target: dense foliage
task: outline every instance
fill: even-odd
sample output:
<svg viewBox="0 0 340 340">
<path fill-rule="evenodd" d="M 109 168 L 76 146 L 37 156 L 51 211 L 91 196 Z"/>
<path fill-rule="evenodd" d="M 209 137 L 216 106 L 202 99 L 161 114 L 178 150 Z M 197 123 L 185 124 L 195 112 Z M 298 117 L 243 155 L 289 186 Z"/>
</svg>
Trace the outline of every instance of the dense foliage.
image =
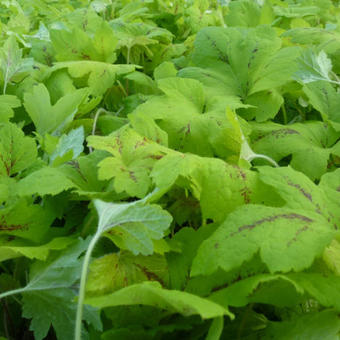
<svg viewBox="0 0 340 340">
<path fill-rule="evenodd" d="M 0 339 L 101 339 L 105 340 L 156 339 L 339 339 L 340 322 L 340 12 L 337 0 L 238 0 L 234 1 L 184 0 L 9 0 L 0 3 Z"/>
</svg>

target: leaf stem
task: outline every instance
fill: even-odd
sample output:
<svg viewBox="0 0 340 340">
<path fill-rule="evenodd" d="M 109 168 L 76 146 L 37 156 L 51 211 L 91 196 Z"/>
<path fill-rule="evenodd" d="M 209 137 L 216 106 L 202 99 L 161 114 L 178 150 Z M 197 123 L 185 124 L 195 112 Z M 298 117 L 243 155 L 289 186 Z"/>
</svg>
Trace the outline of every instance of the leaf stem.
<svg viewBox="0 0 340 340">
<path fill-rule="evenodd" d="M 20 288 L 4 292 L 5 293 L 0 294 L 0 300 L 6 297 L 17 294 L 21 293 L 25 291 L 26 291 L 26 287 L 22 288 Z"/>
<path fill-rule="evenodd" d="M 247 160 L 250 162 L 255 159 L 257 158 L 261 158 L 266 160 L 270 163 L 276 167 L 279 167 L 278 163 L 276 161 L 269 157 L 265 155 L 261 154 L 256 154 L 254 155 Z"/>
<path fill-rule="evenodd" d="M 85 292 L 87 276 L 88 269 L 91 257 L 92 252 L 97 242 L 101 235 L 102 234 L 97 232 L 92 239 L 89 245 L 85 255 L 83 263 L 82 268 L 80 283 L 79 294 L 76 314 L 75 333 L 75 340 L 81 340 L 82 317 L 83 315 L 83 307 L 85 296 Z"/>
<path fill-rule="evenodd" d="M 102 108 L 99 108 L 96 113 L 94 117 L 93 125 L 92 128 L 91 135 L 95 135 L 95 133 L 97 122 L 98 119 L 100 114 L 103 113 L 107 113 L 109 112 Z M 89 148 L 90 153 L 94 152 L 93 151 L 92 147 L 89 147 Z"/>
</svg>

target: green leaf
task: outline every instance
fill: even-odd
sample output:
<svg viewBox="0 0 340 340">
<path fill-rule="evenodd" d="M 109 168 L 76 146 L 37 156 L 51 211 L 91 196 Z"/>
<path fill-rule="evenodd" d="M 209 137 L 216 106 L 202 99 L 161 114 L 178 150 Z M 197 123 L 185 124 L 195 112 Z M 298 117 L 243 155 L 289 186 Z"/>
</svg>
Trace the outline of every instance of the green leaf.
<svg viewBox="0 0 340 340">
<path fill-rule="evenodd" d="M 193 195 L 200 203 L 203 220 L 210 219 L 216 222 L 220 222 L 224 220 L 227 215 L 238 207 L 245 204 L 252 203 L 269 202 L 274 205 L 280 205 L 282 202 L 278 196 L 274 194 L 272 190 L 259 181 L 257 173 L 234 165 L 231 165 L 219 159 L 205 158 L 189 154 L 173 153 L 164 157 L 156 163 L 151 174 L 157 188 L 168 189 L 175 184 L 187 190 L 190 189 Z M 183 177 L 186 181 L 180 181 Z"/>
<path fill-rule="evenodd" d="M 339 153 L 337 145 L 334 145 L 338 137 L 338 133 L 335 133 L 329 125 L 314 121 L 310 121 L 303 123 L 296 123 L 286 126 L 274 123 L 258 124 L 252 124 L 251 147 L 257 152 L 265 154 L 273 158 L 277 162 L 292 154 L 292 158 L 290 165 L 296 170 L 300 171 L 309 176 L 312 180 L 320 178 L 327 170 L 328 161 L 331 154 L 336 155 Z"/>
<path fill-rule="evenodd" d="M 299 69 L 294 73 L 294 78 L 299 81 L 306 84 L 316 81 L 323 80 L 332 83 L 337 81 L 332 81 L 330 74 L 332 70 L 332 63 L 324 51 L 320 51 L 317 55 L 313 49 L 307 49 L 298 59 L 298 63 Z"/>
<path fill-rule="evenodd" d="M 62 171 L 57 168 L 47 167 L 42 168 L 33 172 L 19 182 L 17 186 L 17 193 L 22 196 L 29 196 L 37 193 L 40 197 L 48 194 L 52 195 L 56 195 L 63 191 L 70 189 L 75 187 L 74 183 L 67 178 Z"/>
<path fill-rule="evenodd" d="M 50 261 L 44 262 L 34 262 L 31 268 L 30 275 L 30 280 L 25 287 L 21 288 L 21 292 L 25 292 L 45 290 L 53 290 L 59 288 L 68 288 L 78 280 L 80 276 L 81 264 L 81 260 L 79 260 L 79 256 L 87 249 L 89 243 L 89 239 L 85 240 L 79 239 L 67 248 L 68 249 Z"/>
<path fill-rule="evenodd" d="M 23 199 L 14 201 L 14 203 L 4 207 L 0 211 L 0 235 L 8 235 L 12 237 L 15 236 L 29 240 L 37 243 L 42 241 L 45 237 L 49 230 L 48 228 L 55 218 L 54 214 L 43 207 L 39 204 L 31 204 Z"/>
<path fill-rule="evenodd" d="M 26 240 L 21 239 L 11 240 L 9 242 L 7 238 L 0 239 L 0 262 L 9 259 L 24 256 L 30 259 L 46 260 L 51 250 L 60 250 L 64 249 L 74 242 L 73 238 L 65 237 L 59 237 L 61 238 L 56 238 L 45 244 L 37 246 L 31 243 Z"/>
<path fill-rule="evenodd" d="M 327 276 L 319 273 L 291 273 L 293 274 L 281 275 L 262 274 L 250 277 L 237 282 L 212 294 L 209 298 L 225 306 L 235 306 L 239 307 L 247 305 L 249 303 L 263 303 L 272 304 L 279 307 L 291 307 L 305 300 L 312 298 L 325 307 L 334 307 L 338 312 L 340 307 L 339 300 L 339 295 L 338 285 L 340 281 L 339 277 L 331 275 Z"/>
<path fill-rule="evenodd" d="M 73 300 L 75 296 L 72 290 L 63 288 L 37 292 L 34 291 L 24 294 L 22 299 L 23 305 L 23 317 L 31 319 L 30 329 L 34 332 L 35 339 L 40 340 L 45 338 L 51 326 L 53 326 L 58 339 L 64 340 L 71 339 L 73 335 L 74 322 L 76 310 L 76 305 Z M 92 324 L 97 330 L 101 330 L 102 328 L 100 317 L 96 311 L 87 307 L 84 314 L 88 324 Z M 87 335 L 85 330 L 83 330 L 83 336 Z"/>
<path fill-rule="evenodd" d="M 131 129 L 122 129 L 112 136 L 98 137 L 100 136 L 92 136 L 88 137 L 89 146 L 110 152 L 113 155 L 104 159 L 98 164 L 98 178 L 101 180 L 106 180 L 114 178 L 114 188 L 118 193 L 125 192 L 132 196 L 143 198 L 149 190 L 151 185 L 150 173 L 150 169 L 157 160 L 163 156 L 162 148 L 157 144 L 150 141 L 146 138 L 141 136 Z"/>
<path fill-rule="evenodd" d="M 147 281 L 157 281 L 161 283 L 163 287 L 168 285 L 168 277 L 167 264 L 165 258 L 159 255 L 143 256 L 133 256 L 130 252 L 122 252 L 109 254 L 93 261 L 90 266 L 90 270 L 86 287 L 87 296 L 95 296 L 107 294 L 132 284 Z"/>
<path fill-rule="evenodd" d="M 88 76 L 87 84 L 92 95 L 97 96 L 104 94 L 114 83 L 117 77 L 134 71 L 136 66 L 132 65 L 126 65 L 112 64 L 98 61 L 83 60 L 79 61 L 68 61 L 56 63 L 53 70 L 57 70 L 67 68 L 67 69 L 72 78 L 80 78 Z"/>
<path fill-rule="evenodd" d="M 306 176 L 303 173 L 296 171 L 289 167 L 283 167 L 274 169 L 267 167 L 260 167 L 259 169 L 261 181 L 273 187 L 277 192 L 286 202 L 286 207 L 303 211 L 303 210 L 308 214 L 310 213 L 319 215 L 321 219 L 326 220 L 333 229 L 338 229 L 339 217 L 337 211 L 338 202 L 334 202 L 335 198 L 332 193 L 322 187 L 317 186 Z"/>
<path fill-rule="evenodd" d="M 206 27 L 197 34 L 192 60 L 195 67 L 186 68 L 180 71 L 178 75 L 199 80 L 204 84 L 208 98 L 218 95 L 225 96 L 236 96 L 244 100 L 256 93 L 275 89 L 289 81 L 292 74 L 295 70 L 295 61 L 298 51 L 293 47 L 281 48 L 281 41 L 273 29 L 267 26 L 261 26 L 254 28 L 236 28 Z M 259 101 L 258 108 L 261 113 L 261 106 Z"/>
<path fill-rule="evenodd" d="M 51 30 L 51 38 L 53 47 L 56 53 L 56 57 L 58 61 L 83 60 L 89 60 L 106 62 L 112 64 L 116 59 L 115 51 L 117 43 L 117 40 L 113 31 L 109 24 L 103 21 L 96 27 L 96 31 L 92 38 L 85 30 L 75 27 L 71 30 L 62 29 L 56 30 Z"/>
<path fill-rule="evenodd" d="M 17 108 L 21 106 L 21 102 L 20 101 L 16 96 L 12 95 L 0 95 L 0 113 L 1 111 L 0 120 L 1 123 L 8 122 L 10 118 L 14 117 L 14 113 L 13 108 Z"/>
<path fill-rule="evenodd" d="M 194 260 L 191 275 L 210 274 L 220 268 L 226 271 L 239 267 L 244 262 L 251 259 L 259 250 L 261 259 L 268 267 L 271 272 L 287 272 L 291 270 L 299 271 L 309 267 L 317 256 L 321 255 L 324 249 L 332 240 L 334 232 L 326 220 L 314 213 L 281 208 L 273 208 L 257 205 L 246 205 L 231 213 L 211 237 L 202 243 Z"/>
<path fill-rule="evenodd" d="M 329 121 L 332 125 L 336 131 L 340 131 L 340 117 L 338 109 L 340 102 L 340 96 L 339 94 L 330 83 L 323 81 L 317 81 L 304 85 L 303 90 L 307 96 L 311 105 L 318 111 L 319 111 L 324 121 Z"/>
<path fill-rule="evenodd" d="M 337 339 L 340 329 L 340 322 L 337 312 L 330 310 L 327 310 L 316 313 L 310 313 L 303 315 L 296 316 L 290 320 L 281 322 L 271 322 L 266 329 L 262 339 L 272 339 L 274 338 L 279 340 L 300 339 L 308 339 L 319 340 L 317 339 L 333 340 Z"/>
<path fill-rule="evenodd" d="M 19 47 L 16 41 L 15 35 L 11 35 L 6 41 L 2 48 L 0 52 L 0 69 L 2 73 L 4 85 L 3 90 L 3 94 L 5 94 L 8 86 L 13 80 L 21 75 L 26 72 L 32 71 L 33 65 L 33 58 L 22 58 L 23 51 Z"/>
<path fill-rule="evenodd" d="M 21 129 L 19 129 L 16 125 L 9 123 L 3 124 L 0 128 L 0 175 L 7 176 L 11 176 L 16 174 L 21 171 L 26 169 L 35 162 L 37 155 L 36 143 L 32 138 L 25 136 Z"/>
<path fill-rule="evenodd" d="M 77 90 L 64 96 L 58 100 L 56 104 L 52 106 L 51 104 L 49 92 L 44 84 L 40 84 L 33 87 L 32 93 L 25 93 L 24 98 L 24 106 L 35 126 L 38 133 L 42 135 L 46 133 L 60 134 L 74 118 L 79 106 L 87 94 L 88 90 L 84 89 Z"/>
<path fill-rule="evenodd" d="M 323 254 L 323 259 L 329 269 L 337 275 L 340 276 L 340 242 L 336 240 L 333 240 L 330 245 L 326 248 Z"/>
<path fill-rule="evenodd" d="M 179 313 L 186 316 L 198 314 L 204 319 L 207 319 L 227 315 L 233 319 L 233 315 L 228 310 L 213 302 L 188 293 L 179 291 L 162 289 L 159 283 L 155 282 L 145 282 L 139 284 L 131 285 L 116 292 L 108 295 L 86 299 L 86 303 L 96 307 L 103 308 L 112 306 L 129 305 L 135 305 L 139 304 L 158 307 L 158 308 L 165 309 L 172 313 Z"/>
<path fill-rule="evenodd" d="M 53 152 L 50 157 L 50 161 L 54 166 L 76 158 L 82 153 L 84 149 L 83 145 L 84 141 L 84 129 L 82 125 L 81 127 L 72 130 L 67 134 L 62 135 L 59 140 L 55 150 Z"/>
<path fill-rule="evenodd" d="M 167 260 L 169 268 L 170 280 L 170 285 L 171 289 L 183 290 L 188 282 L 190 274 L 190 269 L 194 258 L 200 245 L 205 239 L 209 237 L 216 228 L 216 225 L 209 224 L 201 227 L 196 231 L 191 228 L 185 227 L 178 231 L 175 235 L 171 240 L 171 242 L 179 243 L 180 247 L 180 252 L 171 252 L 166 255 Z"/>
<path fill-rule="evenodd" d="M 116 204 L 103 202 L 95 199 L 94 203 L 99 216 L 98 233 L 103 234 L 111 239 L 119 246 L 130 251 L 136 255 L 140 253 L 144 255 L 151 255 L 153 252 L 153 244 L 152 240 L 158 240 L 163 237 L 171 222 L 172 218 L 168 213 L 156 205 L 147 205 L 142 201 L 137 201 L 130 203 L 120 203 Z"/>
</svg>

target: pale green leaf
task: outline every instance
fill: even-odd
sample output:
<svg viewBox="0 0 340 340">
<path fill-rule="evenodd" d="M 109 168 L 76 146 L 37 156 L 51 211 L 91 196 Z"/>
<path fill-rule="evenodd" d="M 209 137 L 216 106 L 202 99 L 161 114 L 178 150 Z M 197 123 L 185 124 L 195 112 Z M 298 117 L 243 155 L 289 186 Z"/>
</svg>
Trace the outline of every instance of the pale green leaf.
<svg viewBox="0 0 340 340">
<path fill-rule="evenodd" d="M 200 297 L 184 292 L 173 290 L 162 289 L 160 284 L 156 282 L 145 282 L 139 284 L 131 285 L 116 292 L 108 295 L 104 295 L 99 297 L 87 298 L 85 302 L 90 305 L 101 308 L 124 305 L 137 305 L 139 304 L 153 306 L 167 310 L 172 313 L 179 313 L 186 316 L 199 314 L 204 319 L 214 318 L 220 316 L 227 315 L 232 318 L 233 316 L 228 310 L 215 303 Z"/>
</svg>

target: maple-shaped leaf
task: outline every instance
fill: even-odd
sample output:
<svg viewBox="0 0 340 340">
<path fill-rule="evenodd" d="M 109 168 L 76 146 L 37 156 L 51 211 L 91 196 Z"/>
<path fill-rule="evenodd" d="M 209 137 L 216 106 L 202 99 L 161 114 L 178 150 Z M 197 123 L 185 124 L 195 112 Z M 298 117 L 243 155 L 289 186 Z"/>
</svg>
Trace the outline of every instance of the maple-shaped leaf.
<svg viewBox="0 0 340 340">
<path fill-rule="evenodd" d="M 81 78 L 88 75 L 87 83 L 89 88 L 90 93 L 95 96 L 99 96 L 104 94 L 108 88 L 112 87 L 117 78 L 117 76 L 126 74 L 135 71 L 135 65 L 126 65 L 112 64 L 98 61 L 84 60 L 78 61 L 71 61 L 59 62 L 54 65 L 52 71 L 66 68 L 72 78 Z"/>
<path fill-rule="evenodd" d="M 98 297 L 87 298 L 86 303 L 95 307 L 99 307 L 101 308 L 113 306 L 128 305 L 135 305 L 139 304 L 153 306 L 167 310 L 172 313 L 180 313 L 186 316 L 193 315 L 200 315 L 203 319 L 212 318 L 219 316 L 227 315 L 232 318 L 233 316 L 228 310 L 215 303 L 208 300 L 182 291 L 162 289 L 161 285 L 157 282 L 143 282 L 119 290 L 111 294 L 109 294 Z"/>
<path fill-rule="evenodd" d="M 295 69 L 295 60 L 299 51 L 293 47 L 281 48 L 281 39 L 277 37 L 275 31 L 267 26 L 261 26 L 254 28 L 236 28 L 206 27 L 197 34 L 192 60 L 194 67 L 185 68 L 179 72 L 179 76 L 197 79 L 203 83 L 208 97 L 219 96 L 231 96 L 242 99 L 243 103 L 257 106 L 257 110 L 251 109 L 251 116 L 257 116 L 261 120 L 272 118 L 276 115 L 282 102 L 281 96 L 277 91 L 272 95 L 272 91 L 288 82 Z M 283 68 L 287 72 L 282 72 Z"/>
<path fill-rule="evenodd" d="M 192 275 L 211 274 L 219 268 L 228 271 L 239 266 L 244 262 L 250 259 L 259 251 L 261 258 L 271 272 L 296 270 L 296 271 L 304 269 L 310 266 L 316 257 L 321 255 L 324 249 L 331 241 L 334 236 L 334 231 L 325 219 L 315 213 L 283 208 L 274 208 L 257 205 L 246 205 L 231 213 L 211 237 L 203 242 L 193 263 Z"/>
<path fill-rule="evenodd" d="M 33 138 L 24 135 L 21 129 L 20 129 L 14 124 L 8 123 L 4 123 L 0 128 L 0 175 L 12 176 L 25 169 L 29 167 L 36 159 L 37 155 L 37 151 L 36 144 Z"/>
<path fill-rule="evenodd" d="M 91 262 L 88 280 L 86 286 L 86 291 L 88 296 L 96 296 L 106 294 L 135 283 L 146 281 L 157 281 L 161 283 L 163 287 L 168 285 L 168 270 L 166 260 L 163 256 L 155 254 L 148 256 L 133 256 L 130 252 L 122 251 L 123 252 L 108 254 Z"/>
<path fill-rule="evenodd" d="M 258 174 L 254 172 L 235 165 L 231 165 L 219 159 L 205 158 L 189 154 L 171 153 L 162 158 L 155 164 L 151 174 L 156 187 L 161 188 L 169 188 L 175 184 L 186 189 L 191 190 L 193 195 L 200 203 L 203 220 L 210 218 L 216 222 L 220 222 L 232 211 L 243 204 L 266 202 L 267 204 L 280 205 L 281 199 L 271 190 L 259 181 Z"/>
<path fill-rule="evenodd" d="M 273 188 L 282 198 L 286 203 L 286 207 L 293 209 L 303 210 L 307 213 L 316 214 L 325 219 L 334 230 L 338 229 L 340 215 L 338 207 L 338 203 L 339 193 L 330 190 L 321 185 L 319 186 L 315 185 L 307 176 L 300 172 L 294 170 L 290 167 L 271 168 L 267 167 L 260 167 L 259 169 L 261 182 L 262 181 Z"/>
<path fill-rule="evenodd" d="M 3 47 L 0 51 L 0 69 L 2 74 L 3 80 L 3 94 L 5 94 L 9 83 L 19 77 L 24 73 L 32 71 L 33 67 L 33 58 L 23 58 L 23 50 L 19 48 L 15 35 L 11 35 L 6 41 Z"/>
<path fill-rule="evenodd" d="M 115 51 L 117 43 L 117 39 L 112 29 L 108 23 L 103 20 L 100 25 L 97 25 L 96 30 L 92 37 L 87 31 L 74 26 L 72 29 L 52 29 L 50 32 L 52 44 L 56 54 L 57 61 L 88 60 L 105 62 L 112 64 L 116 59 Z"/>
<path fill-rule="evenodd" d="M 77 90 L 62 97 L 53 105 L 51 105 L 50 95 L 45 85 L 41 83 L 40 85 L 34 86 L 32 92 L 24 94 L 24 106 L 35 126 L 38 133 L 42 135 L 46 133 L 60 134 L 74 118 L 79 106 L 84 99 L 88 92 L 87 88 Z"/>
<path fill-rule="evenodd" d="M 339 136 L 330 126 L 321 122 L 309 121 L 304 123 L 296 123 L 286 126 L 274 123 L 251 124 L 252 130 L 251 138 L 252 140 L 251 146 L 257 152 L 265 154 L 271 157 L 278 162 L 278 161 L 292 154 L 292 158 L 290 165 L 295 169 L 302 172 L 307 175 L 313 180 L 318 179 L 326 172 L 328 161 L 331 154 L 340 156 L 340 144 L 336 142 Z"/>
<path fill-rule="evenodd" d="M 128 116 L 134 128 L 148 137 L 152 137 L 151 132 L 151 128 L 147 129 L 144 125 L 149 125 L 151 119 L 155 125 L 167 134 L 167 143 L 169 147 L 182 152 L 188 152 L 210 157 L 217 155 L 223 158 L 228 158 L 238 152 L 233 143 L 233 127 L 230 123 L 225 115 L 225 109 L 227 105 L 236 108 L 244 106 L 239 101 L 231 100 L 227 95 L 225 98 L 215 97 L 216 101 L 209 101 L 204 91 L 204 88 L 201 83 L 194 79 L 188 79 L 172 77 L 159 80 L 157 85 L 165 95 L 151 97 L 146 103 L 138 106 L 134 112 Z"/>
<path fill-rule="evenodd" d="M 140 64 L 144 52 L 149 57 L 153 56 L 150 46 L 163 42 L 168 45 L 172 40 L 173 37 L 171 33 L 164 28 L 153 26 L 143 22 L 126 22 L 120 19 L 116 19 L 111 22 L 112 27 L 117 34 L 118 41 L 117 48 L 122 50 L 128 64 L 131 63 Z"/>
<path fill-rule="evenodd" d="M 20 99 L 13 95 L 0 95 L 0 113 L 1 111 L 0 117 L 0 121 L 1 123 L 8 122 L 10 118 L 14 117 L 14 113 L 13 108 L 16 108 L 21 106 L 21 104 Z"/>
<path fill-rule="evenodd" d="M 119 193 L 126 191 L 130 196 L 135 196 L 140 198 L 144 197 L 150 188 L 151 182 L 149 175 L 154 163 L 164 155 L 164 148 L 146 138 L 141 136 L 131 129 L 122 128 L 115 135 L 102 137 L 96 136 L 91 136 L 87 139 L 90 146 L 100 150 L 104 150 L 109 152 L 113 155 L 104 159 L 98 164 L 98 178 L 102 180 L 106 180 L 114 178 L 114 188 Z"/>
</svg>

